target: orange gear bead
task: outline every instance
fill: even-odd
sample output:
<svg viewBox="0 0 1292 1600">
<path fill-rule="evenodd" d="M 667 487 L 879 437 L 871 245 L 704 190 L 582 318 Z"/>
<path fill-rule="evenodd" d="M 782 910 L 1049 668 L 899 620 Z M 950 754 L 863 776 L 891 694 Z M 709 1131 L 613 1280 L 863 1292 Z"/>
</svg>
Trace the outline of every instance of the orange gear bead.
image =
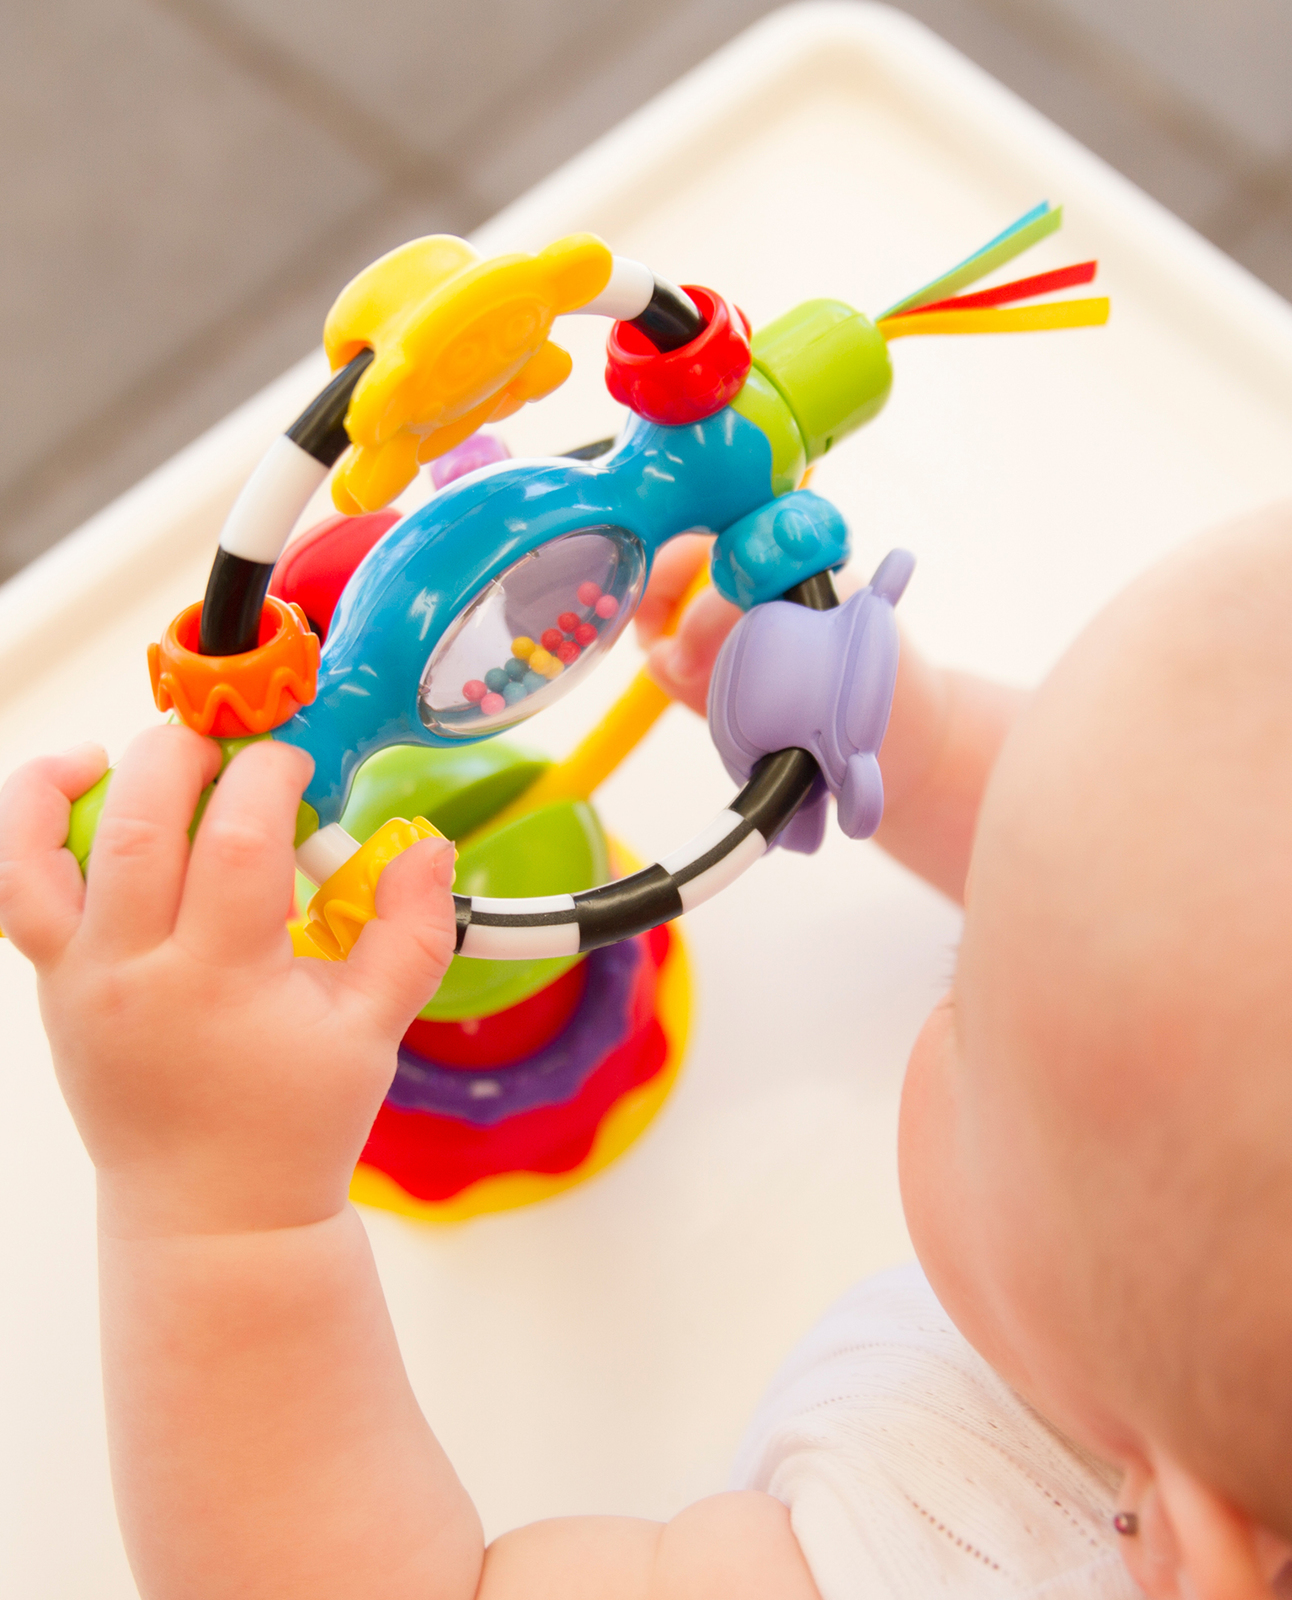
<svg viewBox="0 0 1292 1600">
<path fill-rule="evenodd" d="M 314 701 L 321 647 L 300 606 L 269 595 L 262 612 L 259 644 L 255 650 L 232 656 L 204 656 L 198 649 L 202 602 L 185 608 L 170 624 L 160 643 L 148 646 L 148 661 L 155 703 L 160 711 L 173 709 L 184 724 L 205 736 L 230 739 L 267 732 L 289 720 L 301 707 Z"/>
</svg>

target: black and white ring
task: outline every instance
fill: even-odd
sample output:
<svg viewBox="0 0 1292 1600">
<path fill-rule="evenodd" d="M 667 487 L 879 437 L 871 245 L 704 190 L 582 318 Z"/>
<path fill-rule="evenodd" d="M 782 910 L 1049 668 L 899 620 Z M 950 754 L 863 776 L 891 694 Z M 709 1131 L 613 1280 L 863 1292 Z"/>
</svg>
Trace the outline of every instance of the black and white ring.
<svg viewBox="0 0 1292 1600">
<path fill-rule="evenodd" d="M 515 899 L 455 896 L 458 953 L 473 958 L 516 960 L 573 955 L 614 943 L 671 920 L 727 887 L 764 853 L 810 793 L 819 773 L 814 759 L 802 749 L 786 749 L 766 756 L 729 807 L 686 846 L 639 872 L 579 894 Z M 201 619 L 201 653 L 220 656 L 244 653 L 257 646 L 261 616 L 273 570 L 302 511 L 350 442 L 344 420 L 355 388 L 374 355 L 364 349 L 342 368 L 265 455 L 242 490 L 224 526 L 206 590 Z M 631 322 L 662 351 L 680 348 L 703 331 L 703 318 L 688 296 L 637 262 L 615 256 L 610 283 L 583 311 Z M 297 863 L 316 883 L 336 869 L 359 845 L 334 823 L 304 842 Z M 839 603 L 827 572 L 798 585 L 783 597 L 820 610 Z"/>
<path fill-rule="evenodd" d="M 218 656 L 244 653 L 257 647 L 261 616 L 273 570 L 302 511 L 351 442 L 344 421 L 354 389 L 374 357 L 371 349 L 364 349 L 342 368 L 266 453 L 242 489 L 224 525 L 205 593 L 200 626 L 201 653 Z M 614 257 L 610 280 L 596 299 L 579 312 L 630 321 L 661 350 L 678 349 L 702 332 L 705 321 L 687 294 L 630 258 Z"/>
<path fill-rule="evenodd" d="M 730 806 L 686 846 L 639 872 L 582 893 L 520 899 L 454 896 L 457 921 L 456 952 L 474 958 L 516 960 L 575 955 L 626 939 L 680 916 L 727 887 L 761 856 L 809 794 L 819 769 L 807 752 L 791 748 L 766 757 Z"/>
</svg>

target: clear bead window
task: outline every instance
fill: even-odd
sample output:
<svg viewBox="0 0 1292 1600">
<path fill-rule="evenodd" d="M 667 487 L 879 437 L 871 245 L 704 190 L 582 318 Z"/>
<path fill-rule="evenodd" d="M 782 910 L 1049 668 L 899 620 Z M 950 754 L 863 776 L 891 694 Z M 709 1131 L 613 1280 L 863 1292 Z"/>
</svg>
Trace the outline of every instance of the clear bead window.
<svg viewBox="0 0 1292 1600">
<path fill-rule="evenodd" d="M 475 737 L 507 727 L 528 717 L 563 695 L 616 640 L 634 613 L 644 588 L 645 558 L 641 542 L 621 528 L 605 525 L 564 535 L 524 555 L 486 587 L 448 628 L 425 668 L 420 685 L 419 710 L 426 728 L 443 737 Z"/>
</svg>

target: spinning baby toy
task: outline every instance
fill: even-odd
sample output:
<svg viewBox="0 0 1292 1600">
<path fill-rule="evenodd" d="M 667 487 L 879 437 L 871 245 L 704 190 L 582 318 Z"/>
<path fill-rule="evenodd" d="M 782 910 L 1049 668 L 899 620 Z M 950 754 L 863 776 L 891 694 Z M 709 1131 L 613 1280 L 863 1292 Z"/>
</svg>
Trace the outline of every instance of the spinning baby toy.
<svg viewBox="0 0 1292 1600">
<path fill-rule="evenodd" d="M 659 546 L 687 529 L 716 533 L 711 569 L 716 588 L 747 612 L 725 646 L 712 682 L 709 723 L 726 768 L 744 787 L 692 841 L 649 867 L 568 892 L 521 897 L 457 894 L 457 953 L 490 962 L 560 963 L 649 933 L 726 887 L 776 841 L 811 850 L 820 842 L 828 790 L 849 836 L 868 837 L 881 820 L 882 788 L 876 756 L 887 722 L 898 652 L 892 611 L 913 565 L 904 551 L 889 554 L 867 588 L 840 607 L 831 578 L 850 553 L 840 513 L 802 485 L 807 467 L 882 409 L 893 382 L 888 345 L 901 336 L 1082 327 L 1107 321 L 1106 298 L 1017 304 L 1094 278 L 1093 261 L 969 295 L 958 293 L 1060 227 L 1062 212 L 1046 203 L 875 321 L 834 299 L 802 303 L 752 336 L 744 315 L 713 289 L 673 286 L 585 234 L 562 239 L 536 255 L 481 261 L 465 242 L 441 236 L 412 241 L 369 267 L 340 294 L 324 330 L 335 378 L 265 455 L 227 518 L 203 602 L 183 610 L 148 656 L 157 705 L 233 751 L 249 738 L 272 737 L 305 747 L 316 765 L 299 817 L 297 865 L 317 888 L 297 951 L 342 960 L 372 913 L 376 879 L 386 862 L 431 827 L 423 818 L 386 820 L 361 844 L 341 822 L 360 766 L 394 745 L 460 752 L 529 718 L 578 683 L 617 640 L 638 606 Z M 470 462 L 482 427 L 549 393 L 569 375 L 570 358 L 547 338 L 555 315 L 577 312 L 611 317 L 605 382 L 629 413 L 618 438 L 559 459 Z M 329 530 L 343 570 L 335 614 L 319 619 L 269 587 L 299 513 L 334 466 L 333 500 L 354 521 Z M 409 517 L 372 519 L 426 464 L 454 453 L 465 469 Z M 69 844 L 84 865 L 110 774 L 75 806 Z M 523 788 L 503 802 L 524 809 Z"/>
</svg>

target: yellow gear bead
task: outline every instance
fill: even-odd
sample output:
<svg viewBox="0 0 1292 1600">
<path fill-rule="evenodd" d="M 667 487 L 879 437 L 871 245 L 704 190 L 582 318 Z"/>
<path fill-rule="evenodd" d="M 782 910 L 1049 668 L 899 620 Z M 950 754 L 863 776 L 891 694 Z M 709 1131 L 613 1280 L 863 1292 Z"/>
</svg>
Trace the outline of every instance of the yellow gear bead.
<svg viewBox="0 0 1292 1600">
<path fill-rule="evenodd" d="M 295 954 L 342 960 L 346 958 L 366 923 L 375 916 L 376 887 L 382 871 L 394 858 L 423 838 L 445 836 L 420 815 L 410 821 L 394 817 L 381 826 L 349 859 L 320 886 L 308 905 L 308 922 L 290 927 Z"/>
<path fill-rule="evenodd" d="M 580 309 L 599 294 L 610 278 L 612 254 L 596 236 L 581 234 L 560 239 L 536 255 L 519 254 L 482 261 L 465 241 L 441 235 L 410 241 L 366 268 L 342 291 L 326 319 L 323 342 L 334 370 L 368 346 L 375 358 L 357 386 L 345 422 L 353 444 L 334 477 L 333 498 L 339 509 L 349 513 L 383 507 L 411 481 L 419 464 L 443 454 L 486 423 L 499 420 L 560 386 L 571 370 L 569 354 L 546 340 L 555 316 Z"/>
</svg>

